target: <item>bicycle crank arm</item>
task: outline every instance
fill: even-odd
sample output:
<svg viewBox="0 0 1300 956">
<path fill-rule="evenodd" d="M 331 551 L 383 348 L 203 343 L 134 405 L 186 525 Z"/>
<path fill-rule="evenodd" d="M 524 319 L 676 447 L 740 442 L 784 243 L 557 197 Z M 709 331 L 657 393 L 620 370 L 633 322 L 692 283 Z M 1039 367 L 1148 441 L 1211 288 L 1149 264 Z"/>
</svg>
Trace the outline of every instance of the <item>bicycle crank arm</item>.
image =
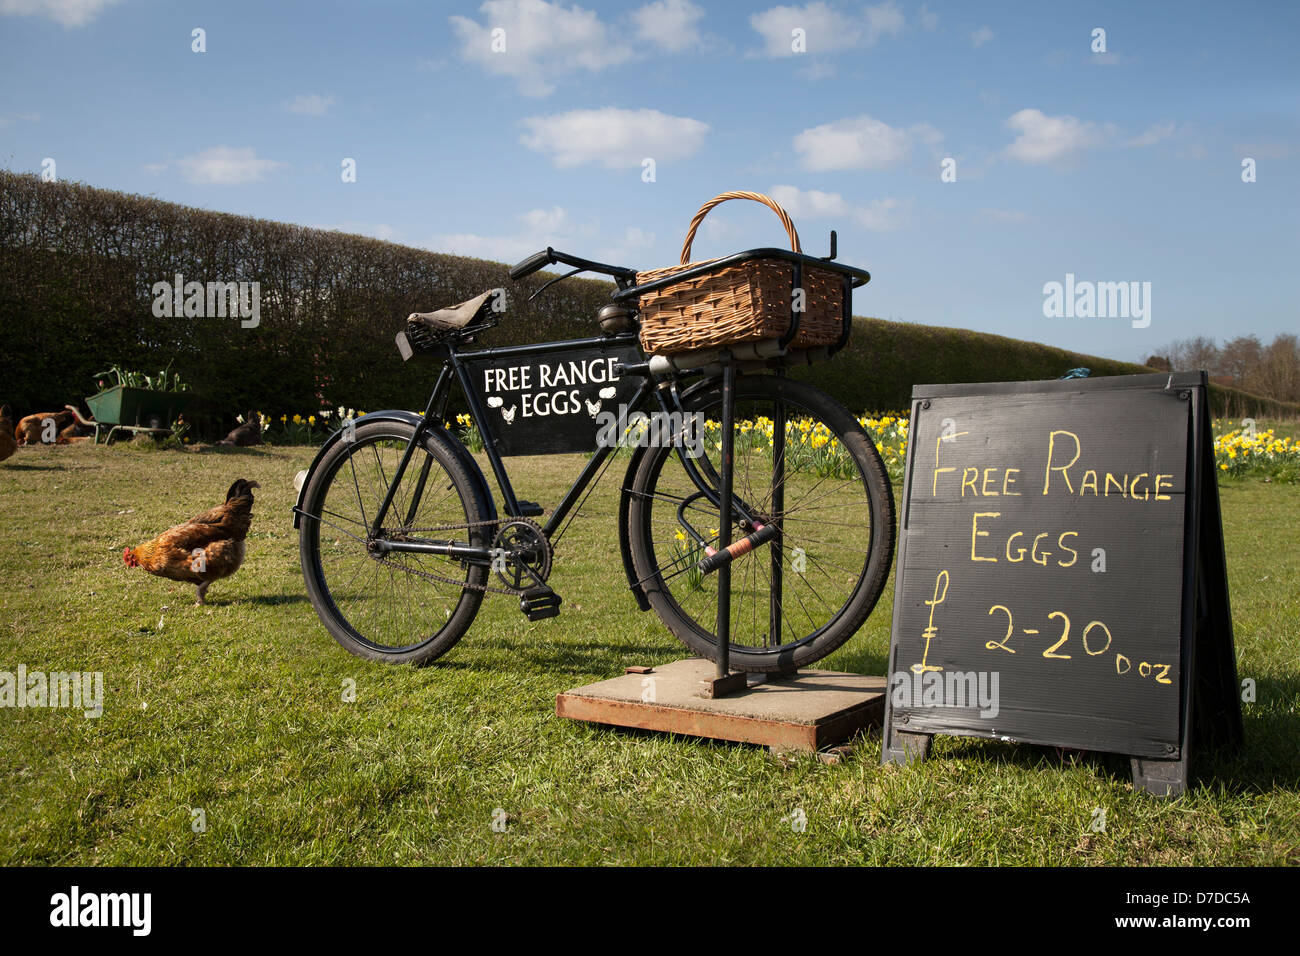
<svg viewBox="0 0 1300 956">
<path fill-rule="evenodd" d="M 766 525 L 757 525 L 754 532 L 734 542 L 724 549 L 718 550 L 709 547 L 705 547 L 705 557 L 699 561 L 697 567 L 703 574 L 709 574 L 776 537 L 780 530 L 774 523 Z"/>
</svg>

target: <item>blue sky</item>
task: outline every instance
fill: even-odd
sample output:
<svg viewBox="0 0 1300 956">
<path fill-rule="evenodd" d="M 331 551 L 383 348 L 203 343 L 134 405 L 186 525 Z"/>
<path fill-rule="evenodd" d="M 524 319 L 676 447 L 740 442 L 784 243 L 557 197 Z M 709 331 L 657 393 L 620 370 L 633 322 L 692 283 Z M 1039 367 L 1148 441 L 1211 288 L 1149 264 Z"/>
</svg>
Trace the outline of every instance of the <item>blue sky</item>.
<svg viewBox="0 0 1300 956">
<path fill-rule="evenodd" d="M 545 245 L 642 269 L 676 263 L 685 226 L 701 203 L 726 188 L 769 192 L 786 203 L 810 252 L 824 255 L 830 228 L 839 230 L 840 259 L 872 270 L 873 282 L 855 295 L 856 313 L 998 333 L 1118 358 L 1139 359 L 1175 338 L 1300 331 L 1295 300 L 1300 161 L 1299 5 L 1292 3 L 752 3 L 676 0 L 618 4 L 496 0 L 486 3 L 190 3 L 155 0 L 0 0 L 0 164 L 33 172 L 53 158 L 58 177 L 223 211 L 362 233 L 435 250 L 513 261 Z M 1151 282 L 1150 325 L 1139 329 L 1128 318 L 1046 318 L 1043 287 L 1069 274 L 1084 282 Z M 772 213 L 753 204 L 727 203 L 709 216 L 695 258 L 780 242 L 783 234 Z M 356 182 L 341 181 L 343 159 L 356 162 Z M 956 182 L 941 181 L 943 160 L 955 160 Z M 1246 158 L 1255 160 L 1255 183 L 1241 181 Z M 206 52 L 192 51 L 194 29 L 203 29 Z M 654 182 L 643 181 L 644 159 L 654 158 Z M 1105 30 L 1105 53 L 1094 52 L 1096 28 Z M 496 28 L 504 30 L 504 50 L 492 50 Z"/>
</svg>

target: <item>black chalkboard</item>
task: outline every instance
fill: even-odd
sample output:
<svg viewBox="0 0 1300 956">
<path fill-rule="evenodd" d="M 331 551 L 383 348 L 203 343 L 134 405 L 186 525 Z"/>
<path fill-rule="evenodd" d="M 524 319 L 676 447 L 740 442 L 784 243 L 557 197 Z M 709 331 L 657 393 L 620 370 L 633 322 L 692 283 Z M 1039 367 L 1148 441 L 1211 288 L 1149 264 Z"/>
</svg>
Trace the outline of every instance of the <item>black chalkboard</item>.
<svg viewBox="0 0 1300 956">
<path fill-rule="evenodd" d="M 616 439 L 626 430 L 626 405 L 636 392 L 640 380 L 616 375 L 617 367 L 642 361 L 636 346 L 623 344 L 569 349 L 537 355 L 468 360 L 466 364 L 485 405 L 487 431 L 502 456 L 552 454 L 596 450 L 599 434 Z"/>
<path fill-rule="evenodd" d="M 924 753 L 933 734 L 966 735 L 1131 755 L 1136 785 L 1166 796 L 1186 787 L 1192 725 L 1199 720 L 1202 734 L 1237 742 L 1241 726 L 1204 373 L 1181 373 L 1057 381 L 916 387 L 913 393 L 891 645 L 884 760 L 901 762 Z"/>
</svg>

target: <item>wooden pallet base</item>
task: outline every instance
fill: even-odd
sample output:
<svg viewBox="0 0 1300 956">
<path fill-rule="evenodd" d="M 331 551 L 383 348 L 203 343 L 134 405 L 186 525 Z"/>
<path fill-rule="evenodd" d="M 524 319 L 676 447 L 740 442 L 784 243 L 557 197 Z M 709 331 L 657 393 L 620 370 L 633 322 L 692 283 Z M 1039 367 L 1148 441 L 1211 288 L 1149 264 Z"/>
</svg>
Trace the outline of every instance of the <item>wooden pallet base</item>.
<svg viewBox="0 0 1300 956">
<path fill-rule="evenodd" d="M 887 683 L 884 677 L 815 670 L 802 671 L 792 676 L 768 678 L 737 693 L 713 699 L 700 697 L 700 683 L 714 677 L 714 664 L 702 658 L 691 658 L 652 668 L 635 668 L 621 676 L 558 694 L 555 713 L 561 717 L 597 723 L 764 745 L 777 750 L 819 751 L 844 741 L 862 729 L 881 724 Z"/>
</svg>

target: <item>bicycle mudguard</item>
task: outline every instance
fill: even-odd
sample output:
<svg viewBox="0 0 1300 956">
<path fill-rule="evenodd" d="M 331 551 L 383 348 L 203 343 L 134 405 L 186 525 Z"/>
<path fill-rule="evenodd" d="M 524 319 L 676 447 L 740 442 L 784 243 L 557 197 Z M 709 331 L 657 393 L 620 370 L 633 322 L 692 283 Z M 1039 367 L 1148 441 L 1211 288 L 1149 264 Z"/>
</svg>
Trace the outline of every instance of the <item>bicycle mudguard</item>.
<svg viewBox="0 0 1300 956">
<path fill-rule="evenodd" d="M 447 439 L 447 443 L 478 487 L 487 506 L 489 518 L 495 520 L 498 516 L 494 498 L 482 472 L 472 455 L 460 440 L 450 434 L 440 421 L 426 426 L 429 430 Z M 306 490 L 325 454 L 342 439 L 343 430 L 341 429 L 328 438 L 319 449 L 307 471 L 295 501 L 293 525 L 295 529 L 299 528 L 303 501 Z M 416 427 L 425 419 L 421 414 L 404 410 L 385 410 L 365 414 L 366 424 L 374 421 L 399 422 Z"/>
</svg>

